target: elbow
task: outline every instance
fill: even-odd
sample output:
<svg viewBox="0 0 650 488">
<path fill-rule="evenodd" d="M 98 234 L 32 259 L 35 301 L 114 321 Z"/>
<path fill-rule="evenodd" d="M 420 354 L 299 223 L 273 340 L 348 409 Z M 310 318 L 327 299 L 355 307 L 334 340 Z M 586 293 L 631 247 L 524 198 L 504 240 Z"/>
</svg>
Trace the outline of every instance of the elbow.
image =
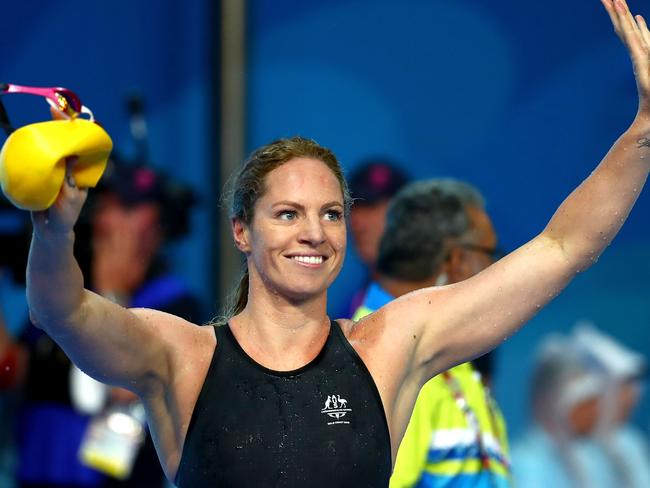
<svg viewBox="0 0 650 488">
<path fill-rule="evenodd" d="M 58 299 L 53 297 L 44 302 L 40 300 L 31 300 L 28 293 L 29 319 L 33 325 L 51 335 L 58 335 L 65 334 L 66 329 L 73 324 L 79 324 L 84 323 L 87 312 L 87 306 L 84 294 L 74 297 L 65 298 L 61 297 Z"/>
<path fill-rule="evenodd" d="M 552 260 L 553 266 L 565 270 L 568 276 L 571 276 L 586 270 L 597 261 L 603 249 L 589 244 L 591 243 L 586 239 L 572 239 L 562 238 L 550 231 L 546 230 L 537 238 L 546 255 L 552 256 Z"/>
</svg>

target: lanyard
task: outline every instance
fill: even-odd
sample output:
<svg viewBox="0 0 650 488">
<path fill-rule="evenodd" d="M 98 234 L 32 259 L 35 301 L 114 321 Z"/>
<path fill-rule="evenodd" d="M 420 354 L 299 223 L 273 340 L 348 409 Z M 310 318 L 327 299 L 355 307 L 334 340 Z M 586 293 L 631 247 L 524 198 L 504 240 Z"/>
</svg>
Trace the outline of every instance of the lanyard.
<svg viewBox="0 0 650 488">
<path fill-rule="evenodd" d="M 475 441 L 479 450 L 479 456 L 482 468 L 489 471 L 492 463 L 482 432 L 478 417 L 470 405 L 468 400 L 463 392 L 459 382 L 448 370 L 441 374 L 446 383 L 451 390 L 457 406 L 462 411 L 469 426 L 475 433 Z M 497 426 L 494 411 L 494 402 L 488 390 L 484 387 L 486 403 L 488 404 L 488 410 L 492 427 L 495 434 L 497 433 Z M 508 469 L 508 464 L 506 459 L 502 458 L 501 460 Z"/>
</svg>

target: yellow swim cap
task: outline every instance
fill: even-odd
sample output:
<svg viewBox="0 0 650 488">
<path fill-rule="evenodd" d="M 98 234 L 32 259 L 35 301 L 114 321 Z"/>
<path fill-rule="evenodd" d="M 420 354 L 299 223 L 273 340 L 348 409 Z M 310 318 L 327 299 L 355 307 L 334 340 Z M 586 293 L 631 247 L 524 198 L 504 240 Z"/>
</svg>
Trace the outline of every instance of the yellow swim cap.
<svg viewBox="0 0 650 488">
<path fill-rule="evenodd" d="M 94 188 L 103 173 L 109 155 L 112 149 L 112 141 L 106 132 L 97 124 L 85 119 L 76 118 L 69 120 L 57 120 L 31 124 L 18 129 L 11 134 L 0 151 L 0 184 L 4 193 L 13 204 L 22 209 L 35 211 L 47 209 L 54 203 L 64 181 L 66 159 L 73 156 L 79 158 L 72 169 L 77 186 Z"/>
</svg>

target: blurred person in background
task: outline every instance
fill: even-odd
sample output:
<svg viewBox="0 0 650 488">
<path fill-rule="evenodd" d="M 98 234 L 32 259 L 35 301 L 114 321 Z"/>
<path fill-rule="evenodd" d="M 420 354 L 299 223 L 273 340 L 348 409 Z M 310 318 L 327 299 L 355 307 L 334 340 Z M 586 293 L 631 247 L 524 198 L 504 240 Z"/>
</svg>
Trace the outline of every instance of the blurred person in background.
<svg viewBox="0 0 650 488">
<path fill-rule="evenodd" d="M 190 210 L 195 203 L 195 197 L 187 187 L 173 181 L 164 174 L 142 164 L 126 164 L 113 159 L 90 202 L 92 241 L 91 275 L 96 292 L 123 306 L 156 308 L 200 324 L 206 319 L 200 302 L 180 277 L 169 268 L 163 254 L 165 244 L 186 235 L 189 230 Z M 160 487 L 165 481 L 151 436 L 147 434 L 137 453 L 130 475 L 123 481 L 111 476 L 107 477 L 103 487 Z M 108 396 L 108 407 L 115 404 L 137 408 L 143 413 L 138 397 L 124 388 L 112 387 Z M 75 368 L 75 374 L 86 376 Z M 89 383 L 81 382 L 80 389 Z"/>
<path fill-rule="evenodd" d="M 24 271 L 27 260 L 27 248 L 31 235 L 31 226 L 28 215 L 15 208 L 4 196 L 0 194 L 0 294 L 0 365 L 0 488 L 13 488 L 16 459 L 14 433 L 16 410 L 19 404 L 19 391 L 14 387 L 22 383 L 26 367 L 27 356 L 24 349 L 17 344 L 17 336 L 21 333 L 19 329 L 27 310 L 19 307 L 4 307 L 7 303 L 4 293 L 13 289 L 25 288 Z M 20 318 L 11 314 L 20 312 Z"/>
<path fill-rule="evenodd" d="M 641 379 L 645 371 L 646 361 L 642 357 L 590 325 L 580 324 L 567 336 L 555 334 L 548 337 L 539 348 L 532 383 L 532 405 L 535 423 L 524 436 L 513 444 L 513 479 L 518 488 L 554 487 L 559 488 L 588 488 L 609 487 L 640 488 L 650 486 L 650 451 L 644 434 L 629 423 L 630 416 L 639 399 Z"/>
<path fill-rule="evenodd" d="M 186 235 L 189 230 L 190 210 L 194 203 L 193 193 L 185 186 L 172 181 L 162 173 L 145 164 L 127 163 L 113 158 L 75 231 L 86 239 L 76 241 L 75 252 L 89 287 L 113 301 L 127 306 L 154 307 L 199 323 L 206 319 L 199 301 L 181 279 L 168 268 L 163 254 L 165 244 Z M 20 487 L 107 487 L 122 486 L 148 488 L 164 486 L 164 478 L 150 435 L 144 435 L 141 442 L 134 447 L 137 451 L 127 479 L 118 479 L 110 474 L 110 458 L 104 459 L 94 451 L 92 467 L 79 460 L 80 450 L 94 420 L 113 406 L 137 404 L 137 398 L 125 389 L 113 388 L 109 390 L 90 379 L 74 367 L 61 348 L 41 330 L 28 323 L 17 343 L 13 341 L 11 349 L 29 358 L 21 368 L 17 368 L 11 382 L 4 382 L 4 387 L 11 387 L 23 375 L 24 397 L 17 434 L 18 462 L 17 479 Z"/>
<path fill-rule="evenodd" d="M 13 474 L 15 462 L 15 458 L 13 434 L 13 419 L 15 414 L 12 400 L 5 394 L 5 390 L 19 381 L 16 372 L 25 369 L 18 364 L 25 358 L 21 349 L 17 347 L 8 332 L 2 309 L 0 307 L 0 487 L 7 488 L 13 488 Z"/>
<path fill-rule="evenodd" d="M 355 292 L 346 310 L 346 317 L 351 317 L 363 301 L 369 284 L 374 278 L 380 239 L 383 233 L 385 224 L 385 218 L 389 200 L 406 184 L 409 179 L 396 162 L 381 158 L 372 158 L 361 162 L 359 166 L 352 172 L 349 178 L 349 189 L 354 202 L 349 214 L 349 228 L 355 250 L 366 271 L 365 282 L 361 289 Z"/>
<path fill-rule="evenodd" d="M 358 320 L 398 297 L 421 288 L 457 283 L 477 274 L 494 261 L 497 238 L 490 219 L 485 210 L 483 197 L 477 189 L 464 182 L 451 179 L 433 179 L 409 184 L 394 197 L 388 209 L 386 227 L 380 242 L 375 281 L 370 286 L 363 304 L 357 311 L 353 319 Z M 426 383 L 419 394 L 411 419 L 399 449 L 390 485 L 396 488 L 461 486 L 472 487 L 509 487 L 509 465 L 506 426 L 500 410 L 476 367 L 469 361 L 442 373 Z"/>
</svg>

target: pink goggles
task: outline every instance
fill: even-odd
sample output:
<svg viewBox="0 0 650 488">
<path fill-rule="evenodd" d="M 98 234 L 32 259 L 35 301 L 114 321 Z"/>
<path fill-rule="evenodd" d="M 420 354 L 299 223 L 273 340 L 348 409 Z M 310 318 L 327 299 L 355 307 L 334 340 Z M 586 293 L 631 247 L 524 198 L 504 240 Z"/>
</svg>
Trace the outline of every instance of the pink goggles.
<svg viewBox="0 0 650 488">
<path fill-rule="evenodd" d="M 94 122 L 94 118 L 92 112 L 86 107 L 82 103 L 79 97 L 73 92 L 65 88 L 59 87 L 31 87 L 5 83 L 0 83 L 0 95 L 17 93 L 20 94 L 29 94 L 44 97 L 51 107 L 65 115 L 68 118 L 74 119 L 82 113 L 88 115 L 90 120 Z M 8 115 L 0 99 L 0 127 L 9 135 L 14 129 L 10 122 Z"/>
<path fill-rule="evenodd" d="M 60 111 L 65 113 L 71 117 L 75 117 L 82 112 L 83 108 L 81 101 L 77 95 L 68 89 L 59 87 L 46 88 L 36 87 L 30 87 L 12 84 L 0 83 L 0 94 L 19 93 L 36 95 L 44 97 L 51 103 L 53 107 Z"/>
</svg>

